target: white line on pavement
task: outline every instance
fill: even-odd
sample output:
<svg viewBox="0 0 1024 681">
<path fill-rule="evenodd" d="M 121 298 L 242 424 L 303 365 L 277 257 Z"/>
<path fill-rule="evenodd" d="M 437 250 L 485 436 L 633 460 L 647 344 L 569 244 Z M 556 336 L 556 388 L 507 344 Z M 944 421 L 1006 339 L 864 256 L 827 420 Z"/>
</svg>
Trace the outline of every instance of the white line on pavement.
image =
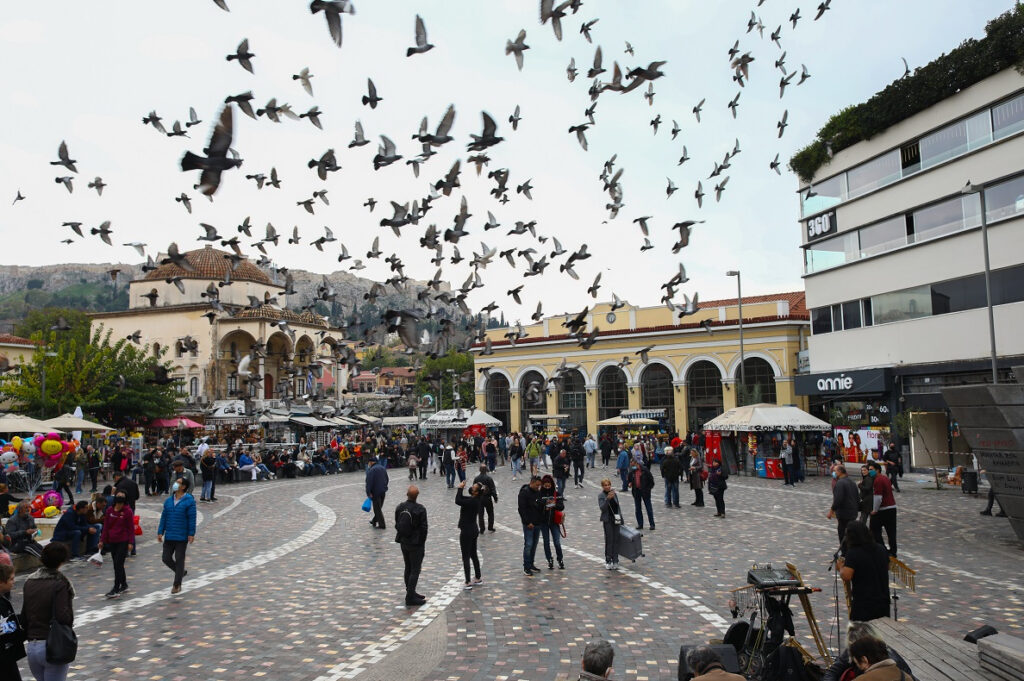
<svg viewBox="0 0 1024 681">
<path fill-rule="evenodd" d="M 317 519 L 312 526 L 297 537 L 279 546 L 224 568 L 204 573 L 182 584 L 181 594 L 185 594 L 268 563 L 311 543 L 323 535 L 335 524 L 337 517 L 333 510 L 317 501 L 315 497 L 325 492 L 340 488 L 341 485 L 313 491 L 299 498 L 299 502 L 312 508 L 317 514 Z M 134 598 L 118 601 L 116 604 L 76 614 L 76 626 L 79 627 L 101 621 L 117 614 L 128 612 L 173 598 L 168 589 L 162 589 Z"/>
</svg>

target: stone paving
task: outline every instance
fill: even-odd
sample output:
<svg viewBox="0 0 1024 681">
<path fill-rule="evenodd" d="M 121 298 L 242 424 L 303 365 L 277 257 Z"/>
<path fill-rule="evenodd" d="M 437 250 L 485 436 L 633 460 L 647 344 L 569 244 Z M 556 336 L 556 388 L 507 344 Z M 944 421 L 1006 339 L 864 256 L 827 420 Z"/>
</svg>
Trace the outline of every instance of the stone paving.
<svg viewBox="0 0 1024 681">
<path fill-rule="evenodd" d="M 515 505 L 519 486 L 505 469 L 495 473 L 500 500 L 496 510 L 498 531 L 479 539 L 485 586 L 463 592 L 453 493 L 437 475 L 419 484 L 432 525 L 419 589 L 430 601 L 419 609 L 403 606 L 402 565 L 393 530 L 373 530 L 359 507 L 363 499 L 362 474 L 218 486 L 219 503 L 199 504 L 201 519 L 182 595 L 170 596 L 171 574 L 161 563 L 154 535 L 161 499 L 139 501 L 145 534 L 127 568 L 131 593 L 113 602 L 102 597 L 112 584 L 112 567 L 74 564 L 65 569 L 76 586 L 75 613 L 81 650 L 68 678 L 172 680 L 258 678 L 315 681 L 355 678 L 456 681 L 492 679 L 575 679 L 584 642 L 595 635 L 612 640 L 616 650 L 615 679 L 675 679 L 679 645 L 719 637 L 730 621 L 726 590 L 743 585 L 751 562 L 796 563 L 808 583 L 823 590 L 811 599 L 823 633 L 829 638 L 834 616 L 833 573 L 827 570 L 835 541 L 834 523 L 824 518 L 830 501 L 828 480 L 815 478 L 792 489 L 778 482 L 733 476 L 726 496 L 727 518 L 713 518 L 713 507 L 693 508 L 684 489 L 681 509 L 668 509 L 660 502 L 661 480 L 654 491 L 657 531 L 645 533 L 645 557 L 617 572 L 606 572 L 595 496 L 604 470 L 588 471 L 584 489 L 567 488 L 567 538 L 563 539 L 566 566 L 529 578 L 521 573 L 522 538 Z M 956 636 L 987 622 L 1008 633 L 1024 634 L 1024 581 L 1017 566 L 1023 553 L 1005 520 L 978 516 L 984 501 L 952 489 L 935 491 L 924 476 L 907 476 L 898 495 L 900 555 L 918 572 L 917 592 L 901 594 L 899 617 Z M 389 520 L 408 483 L 405 470 L 395 470 L 384 509 Z M 797 618 L 797 635 L 811 648 L 806 622 Z M 20 608 L 21 578 L 12 596 Z M 536 564 L 546 568 L 541 547 Z"/>
</svg>

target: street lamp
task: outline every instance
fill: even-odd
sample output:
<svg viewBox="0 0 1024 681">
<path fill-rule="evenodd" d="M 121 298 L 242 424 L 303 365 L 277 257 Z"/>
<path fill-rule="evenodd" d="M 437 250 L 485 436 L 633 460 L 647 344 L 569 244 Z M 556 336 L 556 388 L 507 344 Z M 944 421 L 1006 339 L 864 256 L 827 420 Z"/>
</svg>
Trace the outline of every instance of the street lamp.
<svg viewBox="0 0 1024 681">
<path fill-rule="evenodd" d="M 737 280 L 737 294 L 738 306 L 739 328 L 740 364 L 740 382 L 743 389 L 746 390 L 745 373 L 744 341 L 743 332 L 742 297 L 741 282 L 741 272 L 738 270 L 731 270 L 726 272 L 726 276 L 735 276 Z"/>
<path fill-rule="evenodd" d="M 44 357 L 42 362 L 41 379 L 41 396 L 40 415 L 41 419 L 45 419 L 46 382 L 46 368 L 47 362 L 46 358 L 57 357 L 58 353 L 50 351 L 44 352 Z"/>
<path fill-rule="evenodd" d="M 993 385 L 998 383 L 996 342 L 995 335 L 994 314 L 992 302 L 990 278 L 990 261 L 987 228 L 987 221 L 985 191 L 985 184 L 976 185 L 968 181 L 960 193 L 966 195 L 977 193 L 980 198 L 981 228 L 983 247 L 985 288 L 986 294 L 986 303 L 988 316 L 992 379 Z"/>
</svg>

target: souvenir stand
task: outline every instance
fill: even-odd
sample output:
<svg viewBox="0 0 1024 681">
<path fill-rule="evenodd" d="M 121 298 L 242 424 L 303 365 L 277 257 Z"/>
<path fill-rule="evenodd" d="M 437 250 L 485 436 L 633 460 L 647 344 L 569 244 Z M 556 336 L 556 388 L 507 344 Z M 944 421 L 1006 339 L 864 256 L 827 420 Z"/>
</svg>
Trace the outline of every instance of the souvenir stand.
<svg viewBox="0 0 1024 681">
<path fill-rule="evenodd" d="M 783 478 L 781 461 L 775 448 L 776 444 L 797 434 L 831 431 L 831 425 L 793 406 L 759 403 L 732 409 L 704 424 L 708 460 L 721 457 L 730 467 L 731 471 L 744 470 L 759 477 L 778 479 Z"/>
</svg>

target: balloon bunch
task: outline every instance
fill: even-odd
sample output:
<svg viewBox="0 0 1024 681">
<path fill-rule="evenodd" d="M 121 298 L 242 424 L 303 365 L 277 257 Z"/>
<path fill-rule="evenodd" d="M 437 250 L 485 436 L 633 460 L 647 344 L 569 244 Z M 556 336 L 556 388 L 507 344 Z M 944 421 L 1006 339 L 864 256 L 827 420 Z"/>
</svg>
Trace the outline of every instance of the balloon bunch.
<svg viewBox="0 0 1024 681">
<path fill-rule="evenodd" d="M 36 434 L 33 441 L 38 457 L 46 468 L 52 468 L 56 471 L 62 467 L 68 455 L 74 452 L 79 444 L 76 440 L 64 441 L 57 432 L 52 432 L 45 435 Z"/>
</svg>

